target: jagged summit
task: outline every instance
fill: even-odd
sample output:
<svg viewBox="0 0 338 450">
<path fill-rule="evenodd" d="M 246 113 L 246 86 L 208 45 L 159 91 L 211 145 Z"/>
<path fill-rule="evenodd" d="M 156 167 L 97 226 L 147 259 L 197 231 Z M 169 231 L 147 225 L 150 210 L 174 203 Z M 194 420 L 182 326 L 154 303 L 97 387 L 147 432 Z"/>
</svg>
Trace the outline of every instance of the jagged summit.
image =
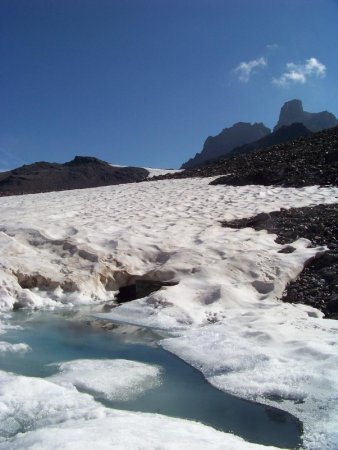
<svg viewBox="0 0 338 450">
<path fill-rule="evenodd" d="M 221 133 L 216 136 L 209 136 L 205 142 L 202 151 L 196 154 L 194 158 L 191 159 L 182 165 L 182 168 L 191 168 L 202 164 L 207 161 L 212 160 L 230 153 L 234 148 L 260 139 L 270 133 L 270 128 L 265 127 L 263 123 L 256 123 L 252 124 L 244 122 L 239 122 L 228 128 L 223 129 Z"/>
<path fill-rule="evenodd" d="M 296 99 L 285 102 L 280 111 L 279 120 L 275 128 L 276 129 L 282 126 L 286 126 L 296 122 L 301 118 L 303 118 L 304 112 L 303 108 L 302 101 L 298 99 Z"/>
<path fill-rule="evenodd" d="M 228 128 L 223 129 L 222 132 L 215 136 L 209 136 L 205 142 L 202 151 L 186 162 L 180 168 L 188 169 L 206 164 L 215 160 L 231 156 L 235 154 L 251 152 L 257 149 L 285 142 L 289 139 L 293 139 L 303 136 L 307 136 L 312 132 L 317 132 L 338 126 L 338 120 L 335 115 L 327 111 L 315 113 L 304 111 L 301 99 L 294 99 L 284 103 L 281 109 L 278 122 L 274 128 L 272 133 L 263 123 L 256 123 L 252 124 L 243 122 L 239 122 Z"/>
<path fill-rule="evenodd" d="M 338 187 L 338 126 L 315 133 L 309 136 L 300 138 L 251 152 L 218 159 L 208 164 L 159 177 L 156 179 L 174 179 L 200 177 L 212 177 L 220 175 L 220 179 L 215 180 L 210 184 L 222 184 L 235 186 L 252 185 L 277 185 L 287 187 L 299 187 L 319 185 L 324 186 L 330 185 Z"/>
<path fill-rule="evenodd" d="M 337 118 L 331 112 L 325 111 L 314 113 L 304 111 L 302 101 L 298 99 L 294 99 L 287 102 L 285 102 L 281 109 L 278 122 L 274 128 L 274 132 L 282 126 L 290 125 L 294 123 L 302 123 L 307 128 L 311 131 L 316 132 L 325 129 L 337 126 L 338 122 Z"/>
<path fill-rule="evenodd" d="M 295 122 L 290 125 L 284 125 L 279 128 L 271 133 L 262 138 L 257 141 L 238 147 L 231 151 L 227 156 L 228 157 L 241 154 L 250 153 L 254 151 L 275 145 L 282 144 L 295 139 L 302 137 L 310 136 L 312 132 L 306 128 L 304 124 Z"/>
</svg>

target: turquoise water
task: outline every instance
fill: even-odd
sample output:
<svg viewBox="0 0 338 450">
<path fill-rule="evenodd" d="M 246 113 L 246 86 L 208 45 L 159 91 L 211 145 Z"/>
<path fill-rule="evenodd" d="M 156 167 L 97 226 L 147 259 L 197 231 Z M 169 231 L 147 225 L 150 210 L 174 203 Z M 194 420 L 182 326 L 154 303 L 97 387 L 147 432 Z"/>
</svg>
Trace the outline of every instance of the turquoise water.
<svg viewBox="0 0 338 450">
<path fill-rule="evenodd" d="M 28 376 L 46 377 L 55 373 L 57 368 L 50 363 L 86 358 L 101 359 L 126 359 L 159 365 L 163 371 L 162 384 L 146 392 L 136 399 L 124 402 L 120 401 L 109 402 L 96 399 L 106 406 L 125 410 L 160 413 L 170 416 L 195 420 L 211 426 L 219 430 L 236 434 L 251 442 L 281 447 L 296 448 L 301 444 L 301 423 L 292 416 L 279 410 L 236 398 L 219 391 L 206 382 L 200 373 L 178 358 L 162 349 L 157 343 L 160 337 L 149 331 L 129 328 L 129 333 L 124 332 L 124 327 L 117 327 L 113 330 L 106 330 L 93 325 L 88 317 L 75 311 L 57 312 L 29 312 L 19 311 L 13 313 L 10 322 L 15 325 L 20 325 L 22 329 L 8 331 L 2 338 L 11 343 L 25 342 L 33 349 L 29 352 L 8 354 L 0 357 L 0 369 Z"/>
</svg>

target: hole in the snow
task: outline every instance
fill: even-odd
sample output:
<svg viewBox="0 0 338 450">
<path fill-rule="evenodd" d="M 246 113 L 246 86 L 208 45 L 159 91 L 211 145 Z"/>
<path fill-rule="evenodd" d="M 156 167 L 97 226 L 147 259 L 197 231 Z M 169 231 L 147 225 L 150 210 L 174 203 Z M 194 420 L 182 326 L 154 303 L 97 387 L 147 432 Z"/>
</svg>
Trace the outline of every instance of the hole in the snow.
<svg viewBox="0 0 338 450">
<path fill-rule="evenodd" d="M 274 284 L 270 282 L 256 280 L 252 282 L 252 286 L 261 294 L 267 294 L 273 291 L 274 287 Z"/>
<path fill-rule="evenodd" d="M 121 286 L 117 295 L 116 299 L 119 303 L 123 303 L 137 299 L 145 297 L 149 295 L 153 292 L 160 290 L 162 287 L 178 285 L 178 281 L 159 281 L 140 279 L 141 280 L 136 280 L 134 284 L 130 284 L 122 287 Z"/>
</svg>

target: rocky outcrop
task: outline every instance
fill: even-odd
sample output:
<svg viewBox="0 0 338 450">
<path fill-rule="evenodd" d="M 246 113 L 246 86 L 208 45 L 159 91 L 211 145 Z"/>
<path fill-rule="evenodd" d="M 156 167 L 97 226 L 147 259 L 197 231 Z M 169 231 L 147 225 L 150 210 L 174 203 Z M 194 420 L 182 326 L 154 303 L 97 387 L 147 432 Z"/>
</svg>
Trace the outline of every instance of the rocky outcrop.
<svg viewBox="0 0 338 450">
<path fill-rule="evenodd" d="M 301 138 L 278 146 L 274 146 L 245 155 L 232 158 L 227 165 L 227 175 L 215 180 L 212 184 L 243 185 L 280 185 L 288 187 L 299 187 L 315 185 L 333 185 L 338 186 L 338 127 L 314 134 L 309 138 Z"/>
<path fill-rule="evenodd" d="M 327 250 L 318 254 L 316 258 L 309 260 L 299 277 L 288 285 L 281 299 L 286 302 L 307 304 L 323 311 L 326 317 L 338 320 L 338 295 L 336 287 L 338 283 L 338 204 L 330 204 L 311 207 L 284 209 L 268 213 L 263 213 L 251 218 L 222 222 L 223 226 L 237 229 L 251 227 L 258 231 L 264 229 L 269 232 L 277 235 L 276 242 L 285 245 L 279 252 L 284 253 L 291 253 L 295 249 L 289 244 L 299 238 L 306 238 L 310 240 L 312 246 L 325 246 Z"/>
<path fill-rule="evenodd" d="M 228 157 L 241 154 L 250 153 L 256 150 L 266 148 L 275 145 L 282 144 L 295 139 L 302 137 L 310 136 L 313 133 L 305 127 L 302 123 L 294 123 L 287 126 L 282 126 L 272 133 L 255 142 L 243 145 L 244 146 L 237 147 L 229 153 Z"/>
<path fill-rule="evenodd" d="M 280 127 L 290 125 L 294 123 L 302 123 L 307 128 L 311 131 L 316 132 L 329 128 L 333 127 L 338 126 L 338 121 L 336 117 L 331 112 L 325 111 L 317 113 L 313 113 L 307 112 L 303 110 L 303 106 L 301 100 L 295 99 L 285 103 L 281 109 L 278 122 L 274 129 L 274 131 L 278 130 Z"/>
<path fill-rule="evenodd" d="M 290 141 L 284 144 L 273 146 L 247 154 L 239 155 L 225 159 L 221 159 L 203 166 L 182 171 L 174 174 L 157 177 L 152 179 L 176 178 L 224 176 L 213 181 L 212 184 L 238 185 L 256 184 L 265 185 L 278 185 L 290 187 L 298 187 L 316 185 L 333 185 L 338 186 L 338 126 L 315 134 L 309 137 Z"/>
<path fill-rule="evenodd" d="M 86 157 L 76 156 L 73 160 L 64 164 L 42 162 L 38 162 L 30 165 L 26 165 L 8 172 L 0 173 L 0 196 L 24 194 L 86 188 L 111 185 L 140 181 L 145 180 L 149 173 L 146 169 L 130 167 L 114 167 L 105 162 L 93 157 Z"/>
<path fill-rule="evenodd" d="M 338 119 L 331 113 L 327 111 L 316 113 L 304 111 L 301 100 L 296 99 L 285 102 L 281 109 L 278 122 L 274 128 L 273 133 L 261 123 L 257 123 L 253 124 L 241 122 L 235 124 L 229 128 L 225 128 L 221 133 L 216 136 L 209 136 L 205 142 L 202 151 L 189 160 L 180 167 L 183 169 L 189 169 L 211 163 L 216 160 L 229 156 L 245 153 L 249 153 L 255 150 L 286 142 L 291 139 L 295 139 L 301 136 L 307 136 L 312 132 L 316 132 L 333 127 L 338 126 Z"/>
<path fill-rule="evenodd" d="M 194 158 L 191 159 L 182 165 L 182 168 L 189 168 L 198 166 L 208 161 L 224 156 L 232 151 L 236 147 L 256 141 L 262 138 L 270 133 L 270 129 L 266 127 L 261 123 L 249 124 L 251 123 L 238 122 L 231 127 L 223 129 L 221 133 L 214 137 L 210 136 L 205 141 L 202 151 L 196 154 Z"/>
</svg>

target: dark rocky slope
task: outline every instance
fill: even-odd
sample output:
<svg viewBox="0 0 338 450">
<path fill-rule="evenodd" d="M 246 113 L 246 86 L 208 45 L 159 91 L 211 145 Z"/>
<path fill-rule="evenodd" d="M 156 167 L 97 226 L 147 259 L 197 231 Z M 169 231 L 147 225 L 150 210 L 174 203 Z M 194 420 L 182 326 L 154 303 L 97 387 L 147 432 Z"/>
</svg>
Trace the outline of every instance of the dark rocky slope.
<svg viewBox="0 0 338 450">
<path fill-rule="evenodd" d="M 229 164 L 224 164 L 228 175 L 215 180 L 212 184 L 243 185 L 253 184 L 264 185 L 282 185 L 288 187 L 299 187 L 311 185 L 338 185 L 338 127 L 317 133 L 309 138 L 301 138 L 295 141 L 291 141 L 285 144 L 274 146 L 247 155 L 243 155 L 233 158 Z"/>
<path fill-rule="evenodd" d="M 290 141 L 284 144 L 274 146 L 247 154 L 240 155 L 227 159 L 223 159 L 198 168 L 188 169 L 178 173 L 157 177 L 152 179 L 176 178 L 223 176 L 213 181 L 212 184 L 242 185 L 254 184 L 259 185 L 278 185 L 290 187 L 299 187 L 313 185 L 338 185 L 338 126 L 315 134 L 309 137 Z"/>
<path fill-rule="evenodd" d="M 113 167 L 109 164 L 93 157 L 84 157 L 76 156 L 73 160 L 64 164 L 40 162 L 29 165 L 25 165 L 12 171 L 0 173 L 0 196 L 24 194 L 86 188 L 134 182 L 143 180 L 147 177 L 149 173 L 146 169 L 130 167 Z"/>
<path fill-rule="evenodd" d="M 301 237 L 309 239 L 313 246 L 327 246 L 328 251 L 309 261 L 299 277 L 288 285 L 284 293 L 282 300 L 286 302 L 307 304 L 323 311 L 326 317 L 338 319 L 338 204 L 312 206 L 310 207 L 283 209 L 267 214 L 263 213 L 251 218 L 235 220 L 221 223 L 226 227 L 237 228 L 251 227 L 257 230 L 265 229 L 272 233 L 277 234 L 276 242 L 281 244 L 289 244 Z M 280 252 L 289 253 L 295 249 L 288 245 Z"/>
</svg>

